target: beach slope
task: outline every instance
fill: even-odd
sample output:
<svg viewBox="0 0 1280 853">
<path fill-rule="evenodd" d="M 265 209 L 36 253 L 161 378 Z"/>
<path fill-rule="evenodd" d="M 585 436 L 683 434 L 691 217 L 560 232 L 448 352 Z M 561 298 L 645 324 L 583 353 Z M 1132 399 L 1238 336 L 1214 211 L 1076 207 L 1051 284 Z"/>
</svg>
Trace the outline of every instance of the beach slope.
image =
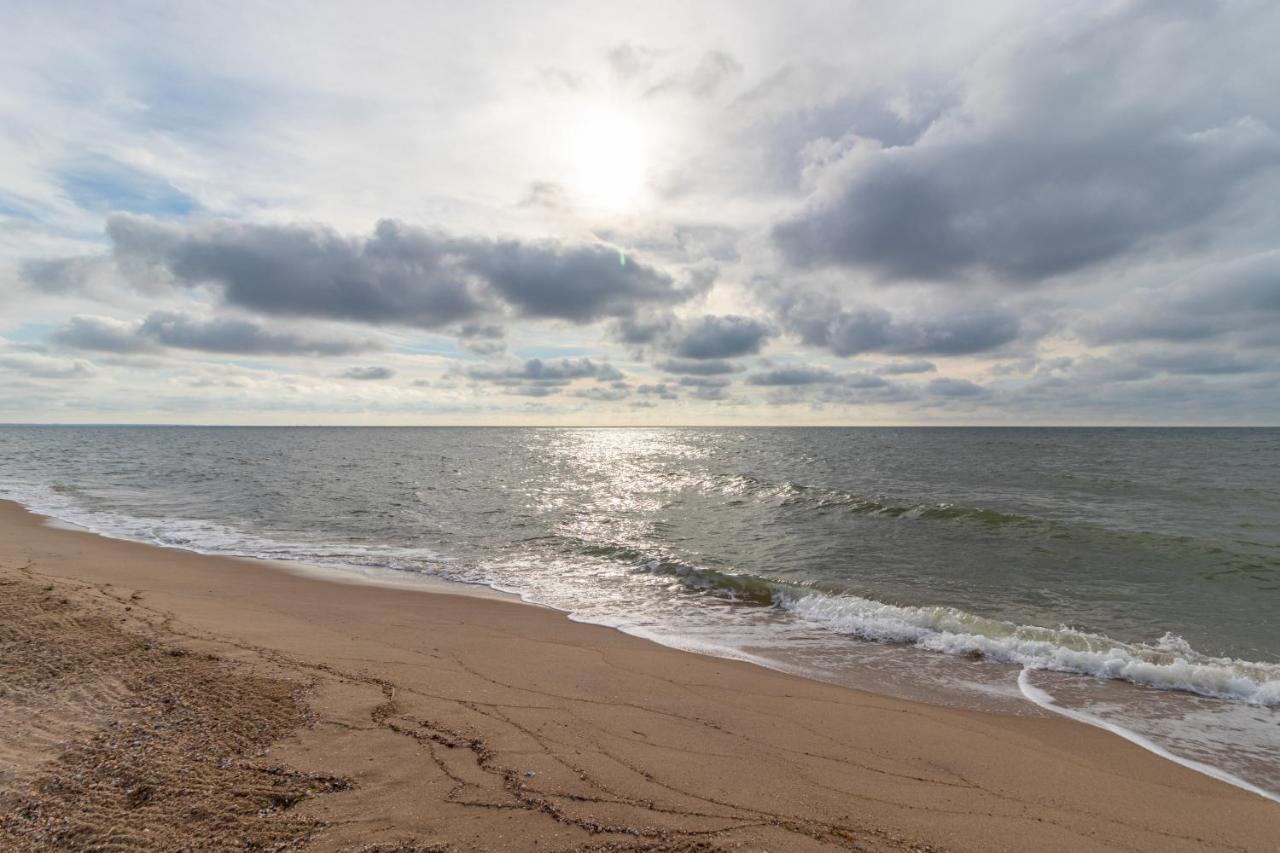
<svg viewBox="0 0 1280 853">
<path fill-rule="evenodd" d="M 2 503 L 0 515 L 0 849 L 140 849 L 495 850 L 1274 850 L 1280 842 L 1280 806 L 1149 754 L 1112 734 L 1059 718 L 1018 718 L 915 704 L 796 678 L 747 664 L 671 650 L 609 629 L 573 623 L 556 611 L 493 599 L 335 582 L 257 564 L 113 540 L 47 525 L 15 504 Z"/>
</svg>

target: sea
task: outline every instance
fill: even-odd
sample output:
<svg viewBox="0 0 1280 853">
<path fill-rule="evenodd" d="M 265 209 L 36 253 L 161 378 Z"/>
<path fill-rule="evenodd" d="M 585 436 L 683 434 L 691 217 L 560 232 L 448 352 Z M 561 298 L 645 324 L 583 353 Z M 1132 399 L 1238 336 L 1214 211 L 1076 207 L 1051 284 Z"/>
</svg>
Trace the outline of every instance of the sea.
<svg viewBox="0 0 1280 853">
<path fill-rule="evenodd" d="M 1021 715 L 1061 714 L 1109 730 L 1173 761 L 1278 800 L 1280 792 L 1280 429 L 1116 428 L 405 428 L 90 426 L 0 426 L 0 497 L 103 535 L 200 552 L 283 561 L 371 583 L 452 582 L 481 585 L 669 646 L 750 662 L 807 677 L 918 701 Z"/>
</svg>

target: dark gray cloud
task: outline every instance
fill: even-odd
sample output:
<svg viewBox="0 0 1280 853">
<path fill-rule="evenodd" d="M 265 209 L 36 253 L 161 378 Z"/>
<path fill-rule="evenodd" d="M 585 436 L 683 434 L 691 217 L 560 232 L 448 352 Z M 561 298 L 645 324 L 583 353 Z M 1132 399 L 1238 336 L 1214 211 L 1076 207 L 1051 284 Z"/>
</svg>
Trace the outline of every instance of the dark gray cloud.
<svg viewBox="0 0 1280 853">
<path fill-rule="evenodd" d="M 553 243 L 530 244 L 506 240 L 497 242 L 471 241 L 466 253 L 466 267 L 486 280 L 518 314 L 526 317 L 564 319 L 583 324 L 608 317 L 631 316 L 639 306 L 669 304 L 681 301 L 691 294 L 676 286 L 669 276 L 629 259 L 623 260 L 616 249 L 595 245 L 565 249 Z"/>
<path fill-rule="evenodd" d="M 1106 412 L 1111 419 L 1187 424 L 1226 423 L 1273 423 L 1280 412 L 1280 372 L 1202 372 L 1192 364 L 1174 365 L 1174 372 L 1137 365 L 1131 355 L 1081 356 L 1064 369 L 1037 374 L 1025 385 L 1002 388 L 999 400 L 1020 411 L 1032 412 L 1042 422 L 1060 422 L 1085 412 Z"/>
<path fill-rule="evenodd" d="M 690 359 L 721 360 L 756 353 L 773 332 L 769 325 L 756 319 L 733 315 L 709 315 L 682 326 L 673 336 L 670 346 L 672 352 L 680 358 Z"/>
<path fill-rule="evenodd" d="M 676 374 L 708 376 L 740 372 L 743 368 L 736 363 L 724 360 L 666 359 L 655 363 L 656 368 L 665 372 Z"/>
<path fill-rule="evenodd" d="M 493 355 L 503 352 L 506 348 L 504 327 L 498 324 L 474 323 L 461 325 L 457 331 L 459 345 L 465 349 L 480 355 Z"/>
<path fill-rule="evenodd" d="M 876 368 L 875 372 L 884 375 L 898 375 L 936 372 L 936 366 L 933 362 L 925 360 L 911 360 L 884 364 Z"/>
<path fill-rule="evenodd" d="M 101 317 L 75 316 L 51 336 L 53 343 L 77 349 L 124 354 L 153 351 L 164 347 L 223 354 L 340 356 L 379 348 L 375 341 L 340 336 L 314 337 L 287 331 L 269 329 L 253 321 L 230 317 L 196 318 L 180 312 L 162 311 L 152 313 L 139 323 L 128 323 Z"/>
<path fill-rule="evenodd" d="M 195 319 L 177 312 L 154 312 L 147 317 L 138 330 L 139 337 L 152 340 L 163 346 L 219 353 L 238 354 L 336 356 L 365 351 L 377 347 L 373 342 L 340 337 L 312 338 L 293 333 L 269 330 L 256 323 L 239 318 L 217 317 L 205 320 Z"/>
<path fill-rule="evenodd" d="M 808 301 L 800 300 L 782 305 L 787 324 L 806 344 L 827 348 L 840 357 L 868 353 L 947 356 L 972 354 L 996 349 L 1017 339 L 1021 331 L 1019 318 L 1012 310 L 996 305 L 959 306 L 933 315 L 910 317 L 896 317 L 883 308 L 869 306 L 844 310 L 837 308 L 828 300 Z"/>
<path fill-rule="evenodd" d="M 134 280 L 166 279 L 182 286 L 214 285 L 227 303 L 271 315 L 323 317 L 373 323 L 391 323 L 433 328 L 474 317 L 484 310 L 481 298 L 445 236 L 382 221 L 369 239 L 347 238 L 327 228 L 309 225 L 254 225 L 223 222 L 197 228 L 162 223 L 143 217 L 119 214 L 108 217 L 107 232 L 122 270 Z"/>
<path fill-rule="evenodd" d="M 931 380 L 927 385 L 927 389 L 930 394 L 945 397 L 969 397 L 978 396 L 986 393 L 986 388 L 968 380 L 944 377 Z"/>
<path fill-rule="evenodd" d="M 804 366 L 779 368 L 750 375 L 747 379 L 748 384 L 763 386 L 793 386 L 840 382 L 840 376 L 829 370 L 822 368 Z"/>
<path fill-rule="evenodd" d="M 1267 251 L 1204 267 L 1165 288 L 1143 289 L 1107 306 L 1104 311 L 1082 317 L 1077 323 L 1081 336 L 1090 343 L 1105 344 L 1141 341 L 1193 342 L 1280 326 L 1280 251 Z M 1267 337 L 1272 345 L 1280 345 L 1280 329 L 1274 329 Z"/>
<path fill-rule="evenodd" d="M 679 378 L 677 385 L 689 388 L 722 388 L 731 384 L 731 380 L 721 376 L 701 376 L 687 375 Z"/>
<path fill-rule="evenodd" d="M 138 335 L 139 325 L 100 317 L 80 315 L 72 318 L 50 336 L 50 341 L 58 345 L 83 350 L 124 354 L 152 351 L 156 349 L 156 342 Z"/>
<path fill-rule="evenodd" d="M 549 396 L 559 392 L 576 380 L 593 379 L 602 383 L 610 383 L 609 390 L 615 392 L 625 390 L 624 374 L 608 363 L 594 361 L 589 358 L 546 360 L 534 358 L 518 363 L 474 366 L 466 369 L 463 374 L 474 381 L 490 383 L 504 388 L 505 392 L 530 396 Z"/>
<path fill-rule="evenodd" d="M 1179 348 L 1160 351 L 1148 351 L 1135 354 L 1131 360 L 1137 368 L 1157 372 L 1186 375 L 1218 375 L 1252 373 L 1280 365 L 1280 360 L 1258 356 L 1248 356 L 1235 352 L 1214 349 L 1196 348 Z"/>
<path fill-rule="evenodd" d="M 696 399 L 707 401 L 719 401 L 728 399 L 724 386 L 701 386 L 691 389 L 691 395 Z"/>
<path fill-rule="evenodd" d="M 795 366 L 778 368 L 753 374 L 748 377 L 747 382 L 753 385 L 771 387 L 794 387 L 812 385 L 829 385 L 840 384 L 849 388 L 866 389 L 882 388 L 889 385 L 888 381 L 875 374 L 863 372 L 840 374 L 824 368 L 812 366 Z"/>
<path fill-rule="evenodd" d="M 21 267 L 22 278 L 33 287 L 48 293 L 71 293 L 81 289 L 90 278 L 102 270 L 106 258 L 99 256 L 83 256 L 77 257 L 35 259 L 24 262 Z"/>
<path fill-rule="evenodd" d="M 678 394 L 674 388 L 666 383 L 659 383 L 655 384 L 642 384 L 637 386 L 635 390 L 637 394 L 656 397 L 666 400 L 673 400 L 678 399 Z"/>
<path fill-rule="evenodd" d="M 221 222 L 200 226 L 178 226 L 127 214 L 109 216 L 107 230 L 117 262 L 127 277 L 140 282 L 166 281 L 182 287 L 215 286 L 225 302 L 260 313 L 281 316 L 305 316 L 432 329 L 477 320 L 504 309 L 523 317 L 562 319 L 577 323 L 634 316 L 639 309 L 673 305 L 695 294 L 704 282 L 680 286 L 668 275 L 602 245 L 569 245 L 454 237 L 388 220 L 379 222 L 370 238 L 352 238 L 316 225 L 256 225 Z M 29 283 L 61 282 L 62 275 L 39 270 Z"/>
<path fill-rule="evenodd" d="M 345 378 L 363 381 L 380 381 L 392 378 L 395 374 L 394 370 L 381 366 L 365 366 L 363 367 L 354 367 L 342 373 L 342 377 Z"/>
<path fill-rule="evenodd" d="M 1010 282 L 1035 282 L 1192 235 L 1212 234 L 1217 217 L 1254 191 L 1256 181 L 1280 166 L 1274 91 L 1280 84 L 1280 64 L 1263 60 L 1270 46 L 1252 37 L 1255 27 L 1273 30 L 1280 22 L 1274 5 L 1136 3 L 1117 6 L 1102 14 L 1064 15 L 1050 27 L 1027 28 L 1016 38 L 997 45 L 967 71 L 963 97 L 911 143 L 888 145 L 850 132 L 805 149 L 813 191 L 802 211 L 774 228 L 773 239 L 787 260 L 796 267 L 838 266 L 863 269 L 880 278 L 952 282 L 980 275 Z M 1234 72 L 1243 63 L 1267 80 Z"/>
<path fill-rule="evenodd" d="M 842 375 L 842 384 L 849 388 L 866 389 L 873 389 L 888 388 L 892 384 L 880 376 L 875 374 L 862 372 L 854 373 Z"/>
<path fill-rule="evenodd" d="M 612 324 L 610 333 L 620 343 L 639 347 L 653 343 L 670 332 L 676 322 L 672 315 L 660 314 L 621 319 Z"/>
</svg>

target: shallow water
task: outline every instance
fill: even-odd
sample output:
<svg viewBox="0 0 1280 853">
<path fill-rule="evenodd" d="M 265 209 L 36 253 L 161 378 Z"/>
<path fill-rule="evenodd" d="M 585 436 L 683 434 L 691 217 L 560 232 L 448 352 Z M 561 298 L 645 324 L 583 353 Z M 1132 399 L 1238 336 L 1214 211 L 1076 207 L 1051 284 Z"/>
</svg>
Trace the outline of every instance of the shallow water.
<svg viewBox="0 0 1280 853">
<path fill-rule="evenodd" d="M 350 570 L 378 567 L 483 584 L 672 645 L 742 658 L 836 682 L 927 701 L 1043 714 L 1017 685 L 1020 671 L 1057 703 L 1140 734 L 1172 752 L 1280 792 L 1280 633 L 1273 618 L 1280 595 L 1280 429 L 434 429 L 83 427 L 0 427 L 0 495 L 103 533 L 196 550 L 325 564 Z"/>
</svg>

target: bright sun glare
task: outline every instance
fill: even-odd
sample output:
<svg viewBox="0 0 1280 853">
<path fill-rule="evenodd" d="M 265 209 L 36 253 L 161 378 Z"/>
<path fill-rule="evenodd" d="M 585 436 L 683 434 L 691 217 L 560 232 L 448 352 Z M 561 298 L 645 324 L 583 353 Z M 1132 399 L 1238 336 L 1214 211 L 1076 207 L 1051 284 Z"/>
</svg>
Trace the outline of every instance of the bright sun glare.
<svg viewBox="0 0 1280 853">
<path fill-rule="evenodd" d="M 570 158 L 570 172 L 573 193 L 585 207 L 620 213 L 636 206 L 644 197 L 651 139 L 647 127 L 635 116 L 612 106 L 596 106 L 581 113 L 573 123 L 567 152 Z"/>
</svg>

